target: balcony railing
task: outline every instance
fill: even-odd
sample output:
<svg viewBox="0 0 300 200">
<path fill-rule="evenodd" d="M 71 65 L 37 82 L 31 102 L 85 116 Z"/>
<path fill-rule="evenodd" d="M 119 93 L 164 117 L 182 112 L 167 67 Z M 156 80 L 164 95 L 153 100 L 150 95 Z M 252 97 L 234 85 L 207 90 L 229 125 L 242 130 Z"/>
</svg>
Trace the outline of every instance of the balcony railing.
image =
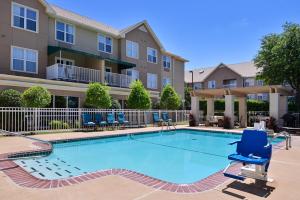
<svg viewBox="0 0 300 200">
<path fill-rule="evenodd" d="M 54 64 L 54 65 L 47 67 L 47 79 L 54 80 L 62 80 L 76 82 L 81 82 L 85 83 L 94 82 L 101 82 L 100 75 L 100 70 L 91 69 L 87 68 L 80 67 L 68 65 L 58 64 Z"/>
<path fill-rule="evenodd" d="M 223 84 L 223 88 L 236 88 L 238 86 L 235 84 Z"/>
<path fill-rule="evenodd" d="M 134 79 L 130 76 L 124 74 L 120 74 L 108 72 L 106 72 L 105 75 L 105 81 L 107 84 L 107 85 L 115 87 L 120 87 L 129 88 L 130 85 L 133 80 Z"/>
</svg>

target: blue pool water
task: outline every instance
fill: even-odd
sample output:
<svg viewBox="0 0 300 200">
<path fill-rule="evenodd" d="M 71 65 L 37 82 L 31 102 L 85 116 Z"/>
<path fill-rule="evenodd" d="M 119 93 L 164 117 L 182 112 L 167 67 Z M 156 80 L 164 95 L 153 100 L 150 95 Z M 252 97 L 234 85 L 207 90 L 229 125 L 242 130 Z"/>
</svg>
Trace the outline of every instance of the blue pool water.
<svg viewBox="0 0 300 200">
<path fill-rule="evenodd" d="M 54 151 L 47 157 L 31 159 L 22 159 L 15 161 L 19 165 L 36 177 L 44 179 L 58 179 L 81 175 L 81 174 L 100 170 L 113 169 L 126 169 L 131 170 L 172 183 L 192 183 L 208 176 L 224 168 L 228 163 L 227 156 L 231 153 L 235 152 L 235 147 L 227 144 L 240 139 L 240 135 L 233 134 L 186 130 L 176 130 L 176 131 L 157 133 L 150 133 L 131 136 L 125 136 L 61 143 L 54 144 Z M 278 139 L 274 142 L 280 142 L 282 139 Z"/>
</svg>

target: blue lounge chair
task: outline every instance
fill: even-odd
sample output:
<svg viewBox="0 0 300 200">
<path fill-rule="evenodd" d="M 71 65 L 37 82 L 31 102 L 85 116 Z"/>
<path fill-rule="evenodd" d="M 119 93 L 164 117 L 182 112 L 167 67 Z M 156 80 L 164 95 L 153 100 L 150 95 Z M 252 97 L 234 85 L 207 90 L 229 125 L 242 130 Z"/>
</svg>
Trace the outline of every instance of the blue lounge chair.
<svg viewBox="0 0 300 200">
<path fill-rule="evenodd" d="M 159 116 L 159 113 L 158 112 L 154 112 L 153 115 L 153 124 L 156 125 L 154 124 L 161 125 L 163 121 Z"/>
<path fill-rule="evenodd" d="M 236 153 L 229 155 L 228 158 L 231 162 L 231 163 L 224 171 L 224 176 L 232 178 L 239 180 L 243 180 L 246 178 L 260 179 L 258 180 L 268 181 L 267 173 L 271 158 L 272 154 L 272 145 L 268 141 L 267 133 L 265 131 L 251 130 L 244 130 L 241 141 L 237 141 L 229 144 L 231 145 L 237 144 Z M 243 167 L 241 169 L 241 173 L 237 175 L 231 174 L 226 172 L 232 163 L 243 163 Z"/>
<path fill-rule="evenodd" d="M 82 123 L 84 127 L 86 127 L 91 128 L 89 127 L 95 128 L 96 126 L 96 125 L 93 121 L 91 115 L 88 113 L 83 113 L 82 116 Z"/>
<path fill-rule="evenodd" d="M 112 127 L 114 128 L 114 127 L 119 125 L 119 122 L 115 120 L 115 117 L 113 113 L 108 113 L 107 116 L 107 124 Z"/>
<path fill-rule="evenodd" d="M 126 120 L 125 115 L 124 113 L 118 113 L 117 115 L 118 121 L 120 125 L 124 125 L 122 126 L 124 127 L 129 124 L 129 121 Z"/>
<path fill-rule="evenodd" d="M 103 129 L 104 129 L 105 126 L 107 126 L 107 122 L 104 120 L 103 119 L 102 115 L 99 113 L 98 112 L 95 116 L 95 121 L 96 125 L 97 125 Z"/>
<path fill-rule="evenodd" d="M 169 118 L 169 114 L 167 112 L 163 112 L 162 114 L 162 118 L 163 122 L 168 123 L 166 124 L 171 125 L 172 124 L 172 120 L 173 119 Z"/>
</svg>

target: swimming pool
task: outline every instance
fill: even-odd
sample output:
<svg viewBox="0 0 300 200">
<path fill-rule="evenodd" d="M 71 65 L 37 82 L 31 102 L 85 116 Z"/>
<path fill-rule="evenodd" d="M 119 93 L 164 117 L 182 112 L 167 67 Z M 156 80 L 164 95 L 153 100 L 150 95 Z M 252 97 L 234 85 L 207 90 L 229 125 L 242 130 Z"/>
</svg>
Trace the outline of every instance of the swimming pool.
<svg viewBox="0 0 300 200">
<path fill-rule="evenodd" d="M 53 151 L 49 156 L 45 157 L 29 159 L 20 159 L 15 161 L 18 165 L 37 178 L 51 180 L 78 176 L 83 174 L 100 170 L 115 169 L 125 169 L 137 172 L 165 181 L 178 184 L 186 184 L 198 181 L 224 168 L 228 163 L 227 156 L 235 151 L 235 146 L 228 145 L 228 143 L 239 140 L 241 136 L 236 134 L 189 130 L 184 129 L 167 132 L 159 132 L 113 137 L 58 143 L 53 143 Z M 282 139 L 277 139 L 275 143 L 282 141 Z"/>
</svg>

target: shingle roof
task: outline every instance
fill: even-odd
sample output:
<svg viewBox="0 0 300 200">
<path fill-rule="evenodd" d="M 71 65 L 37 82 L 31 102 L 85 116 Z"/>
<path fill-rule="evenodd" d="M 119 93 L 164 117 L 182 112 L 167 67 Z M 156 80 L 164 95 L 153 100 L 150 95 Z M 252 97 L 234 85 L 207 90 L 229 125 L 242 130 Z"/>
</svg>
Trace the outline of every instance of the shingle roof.
<svg viewBox="0 0 300 200">
<path fill-rule="evenodd" d="M 256 67 L 253 61 L 249 61 L 251 62 L 245 62 L 234 64 L 223 64 L 235 72 L 239 74 L 243 77 L 255 77 L 256 75 L 259 71 Z M 218 66 L 199 69 L 194 69 L 194 82 L 203 82 L 214 70 L 220 66 L 219 64 Z M 191 83 L 192 81 L 192 76 L 190 72 L 186 70 L 185 75 L 185 82 Z M 199 73 L 202 71 L 203 71 L 203 73 Z"/>
</svg>

